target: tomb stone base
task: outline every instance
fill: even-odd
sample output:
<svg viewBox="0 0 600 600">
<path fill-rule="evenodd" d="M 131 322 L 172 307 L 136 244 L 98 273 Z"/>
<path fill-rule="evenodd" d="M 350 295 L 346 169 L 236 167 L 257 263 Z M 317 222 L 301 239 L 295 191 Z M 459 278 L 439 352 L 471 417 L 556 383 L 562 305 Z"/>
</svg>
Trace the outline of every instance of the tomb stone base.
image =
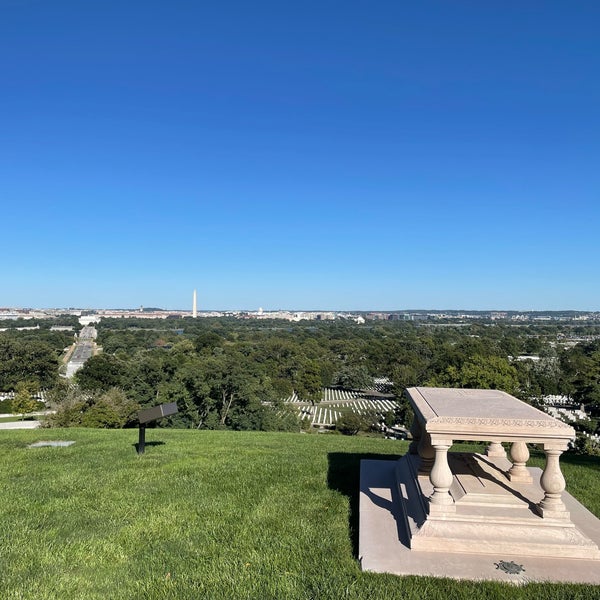
<svg viewBox="0 0 600 600">
<path fill-rule="evenodd" d="M 454 501 L 453 510 L 447 513 L 430 511 L 428 498 L 433 491 L 428 476 L 418 472 L 416 455 L 407 455 L 398 461 L 361 461 L 360 523 L 359 550 L 362 569 L 371 571 L 401 574 L 416 574 L 469 579 L 490 579 L 520 583 L 530 581 L 558 581 L 600 584 L 600 521 L 565 491 L 562 496 L 569 514 L 569 518 L 542 518 L 535 508 L 544 495 L 539 485 L 540 469 L 530 468 L 532 483 L 511 482 L 506 475 L 511 463 L 504 458 L 469 454 L 449 453 L 449 461 L 454 477 L 450 492 Z"/>
<path fill-rule="evenodd" d="M 448 459 L 454 478 L 450 489 L 454 510 L 446 514 L 429 510 L 427 498 L 434 492 L 427 475 L 419 474 L 417 469 L 418 457 L 409 454 L 398 461 L 396 474 L 401 496 L 401 509 L 410 537 L 410 548 L 416 551 L 478 552 L 487 554 L 514 553 L 524 556 L 597 559 L 600 569 L 600 550 L 597 544 L 577 528 L 565 511 L 558 518 L 542 518 L 537 511 L 537 505 L 544 495 L 539 485 L 540 469 L 529 469 L 532 483 L 511 482 L 506 475 L 512 463 L 505 459 L 467 453 L 449 453 Z"/>
</svg>

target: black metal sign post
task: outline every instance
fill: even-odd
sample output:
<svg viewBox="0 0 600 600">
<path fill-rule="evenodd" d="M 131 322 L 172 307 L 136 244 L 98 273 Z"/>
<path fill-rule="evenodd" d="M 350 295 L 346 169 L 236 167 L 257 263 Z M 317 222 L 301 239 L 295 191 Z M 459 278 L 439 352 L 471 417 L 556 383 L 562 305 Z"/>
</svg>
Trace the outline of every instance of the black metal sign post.
<svg viewBox="0 0 600 600">
<path fill-rule="evenodd" d="M 139 437 L 137 450 L 138 454 L 143 454 L 145 451 L 145 425 L 140 424 L 139 429 Z"/>
<path fill-rule="evenodd" d="M 178 411 L 176 402 L 161 404 L 138 412 L 139 428 L 139 438 L 137 450 L 138 454 L 144 454 L 145 450 L 145 434 L 146 424 L 164 417 L 176 414 Z"/>
</svg>

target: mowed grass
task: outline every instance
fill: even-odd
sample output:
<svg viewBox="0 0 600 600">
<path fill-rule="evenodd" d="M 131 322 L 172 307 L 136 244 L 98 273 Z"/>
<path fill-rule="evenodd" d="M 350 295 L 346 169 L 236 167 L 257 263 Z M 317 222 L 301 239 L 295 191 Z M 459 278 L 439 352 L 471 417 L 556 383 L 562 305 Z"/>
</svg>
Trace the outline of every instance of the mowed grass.
<svg viewBox="0 0 600 600">
<path fill-rule="evenodd" d="M 386 599 L 537 598 L 585 599 L 600 598 L 599 586 L 532 584 L 520 587 L 486 582 L 466 582 L 420 577 L 400 577 L 361 572 L 356 558 L 357 542 L 359 464 L 362 458 L 394 459 L 406 451 L 407 443 L 378 439 L 323 435 L 220 432 L 148 429 L 146 455 L 136 455 L 137 430 L 59 430 L 0 431 L 0 598 L 5 599 L 261 599 Z M 563 468 L 570 491 L 600 517 L 599 460 L 564 457 Z M 38 440 L 75 440 L 73 447 L 27 449 L 27 445 Z"/>
</svg>

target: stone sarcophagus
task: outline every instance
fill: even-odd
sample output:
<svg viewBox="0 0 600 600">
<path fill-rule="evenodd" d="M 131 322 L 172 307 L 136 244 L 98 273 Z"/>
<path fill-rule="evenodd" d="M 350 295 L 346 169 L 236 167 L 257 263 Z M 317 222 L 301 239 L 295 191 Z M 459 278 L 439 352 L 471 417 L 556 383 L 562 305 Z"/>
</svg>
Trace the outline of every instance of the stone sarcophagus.
<svg viewBox="0 0 600 600">
<path fill-rule="evenodd" d="M 441 548 L 463 551 L 516 552 L 527 555 L 581 558 L 600 557 L 599 547 L 572 524 L 569 512 L 562 499 L 565 481 L 560 469 L 559 458 L 576 434 L 570 426 L 502 391 L 416 387 L 405 390 L 415 414 L 412 432 L 413 438 L 405 468 L 415 472 L 408 478 L 414 481 L 423 511 L 421 522 L 418 526 L 413 522 L 411 529 L 411 549 L 435 551 Z M 538 479 L 526 466 L 529 456 L 528 443 L 543 448 L 546 458 L 544 470 Z M 467 453 L 448 453 L 455 440 L 489 442 L 485 455 Z M 510 461 L 506 456 L 502 442 L 510 444 Z"/>
<path fill-rule="evenodd" d="M 559 459 L 576 435 L 572 427 L 502 391 L 420 387 L 405 390 L 416 417 L 411 428 L 412 440 L 409 451 L 396 462 L 369 460 L 361 461 L 360 520 L 359 552 L 363 569 L 370 571 L 524 582 L 533 580 L 564 581 L 600 584 L 600 521 L 567 492 Z M 455 443 L 464 441 L 486 442 L 485 452 L 451 451 Z M 528 466 L 530 445 L 543 451 L 543 469 Z"/>
</svg>

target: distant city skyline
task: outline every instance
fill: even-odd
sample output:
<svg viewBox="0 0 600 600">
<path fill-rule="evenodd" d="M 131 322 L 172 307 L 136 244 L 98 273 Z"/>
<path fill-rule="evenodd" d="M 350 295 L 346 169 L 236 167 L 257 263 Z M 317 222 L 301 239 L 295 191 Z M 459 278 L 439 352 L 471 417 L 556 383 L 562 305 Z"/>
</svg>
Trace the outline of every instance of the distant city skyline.
<svg viewBox="0 0 600 600">
<path fill-rule="evenodd" d="M 194 307 L 184 307 L 134 306 L 71 306 L 22 306 L 6 307 L 0 306 L 0 321 L 4 318 L 13 318 L 22 315 L 26 318 L 35 317 L 36 314 L 48 316 L 60 314 L 62 310 L 66 313 L 96 313 L 100 315 L 115 313 L 130 315 L 174 314 L 196 316 L 235 314 L 246 314 L 264 317 L 277 313 L 298 314 L 329 315 L 332 319 L 335 315 L 354 314 L 389 315 L 403 316 L 414 315 L 426 315 L 439 316 L 450 315 L 456 317 L 462 316 L 479 318 L 480 316 L 490 315 L 494 318 L 514 317 L 520 315 L 576 315 L 583 318 L 588 315 L 595 320 L 600 318 L 600 311 L 571 309 L 555 310 L 536 309 L 532 310 L 498 309 L 470 309 L 402 307 L 388 310 L 366 309 L 345 310 L 341 309 L 318 309 L 297 307 L 271 309 L 243 307 L 233 309 L 219 308 L 194 309 Z"/>
<path fill-rule="evenodd" d="M 0 97 L 1 307 L 191 307 L 191 290 L 198 289 L 198 310 L 402 310 L 402 306 L 444 310 L 600 310 L 600 265 L 596 230 L 600 221 L 600 3 L 559 0 L 549 3 L 380 2 L 373 6 L 351 0 L 340 7 L 310 0 L 296 5 L 271 1 L 198 4 L 106 1 L 100 4 L 5 2 L 0 23 Z"/>
<path fill-rule="evenodd" d="M 349 304 L 343 305 L 346 307 L 335 306 L 323 307 L 307 305 L 269 306 L 267 302 L 256 306 L 228 304 L 221 306 L 201 306 L 198 299 L 197 313 L 202 313 L 218 311 L 222 312 L 257 311 L 261 310 L 265 312 L 284 311 L 327 312 L 335 311 L 340 312 L 421 312 L 425 311 L 440 312 L 446 311 L 457 312 L 580 312 L 600 312 L 600 308 L 574 308 L 570 306 L 563 306 L 556 308 L 540 306 L 533 308 L 509 307 L 500 305 L 483 307 L 432 305 L 417 306 L 375 307 L 354 307 L 348 308 Z M 20 304 L 0 304 L 0 310 L 6 309 L 25 310 L 56 310 L 60 309 L 77 310 L 123 310 L 134 311 L 155 309 L 165 311 L 186 311 L 191 314 L 195 311 L 191 302 L 188 307 L 182 303 L 170 305 L 162 305 L 156 302 L 125 304 L 110 303 L 106 304 L 80 304 L 66 302 L 68 303 L 55 305 L 30 303 Z"/>
</svg>

